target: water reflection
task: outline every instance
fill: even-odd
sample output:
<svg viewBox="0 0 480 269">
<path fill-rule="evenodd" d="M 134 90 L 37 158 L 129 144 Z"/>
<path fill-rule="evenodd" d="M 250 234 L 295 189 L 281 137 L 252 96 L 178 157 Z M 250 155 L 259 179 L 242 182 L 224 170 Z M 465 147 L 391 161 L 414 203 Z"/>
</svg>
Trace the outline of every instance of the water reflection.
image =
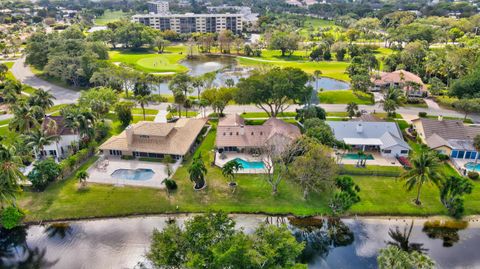
<svg viewBox="0 0 480 269">
<path fill-rule="evenodd" d="M 288 225 L 297 240 L 306 242 L 306 247 L 300 258 L 310 269 L 343 268 L 376 268 L 376 257 L 379 250 L 390 244 L 394 244 L 404 249 L 425 251 L 436 262 L 439 268 L 480 268 L 480 256 L 477 251 L 480 246 L 480 224 L 476 222 L 445 222 L 405 219 L 396 220 L 378 219 L 293 218 L 281 217 L 268 217 L 260 215 L 233 215 L 238 229 L 242 229 L 247 233 L 252 233 L 259 224 L 265 222 L 276 225 Z M 0 268 L 132 268 L 139 262 L 145 262 L 144 254 L 148 251 L 151 234 L 154 228 L 162 230 L 168 221 L 176 220 L 181 227 L 189 215 L 177 215 L 175 216 L 156 216 L 57 223 L 43 226 L 33 225 L 27 228 L 21 227 L 10 231 L 0 230 Z"/>
</svg>

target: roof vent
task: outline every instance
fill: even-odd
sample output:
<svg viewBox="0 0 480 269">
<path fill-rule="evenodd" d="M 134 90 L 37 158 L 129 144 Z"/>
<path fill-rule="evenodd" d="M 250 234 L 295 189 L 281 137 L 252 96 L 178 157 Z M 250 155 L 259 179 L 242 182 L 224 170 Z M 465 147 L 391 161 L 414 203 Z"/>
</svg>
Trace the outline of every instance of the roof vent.
<svg viewBox="0 0 480 269">
<path fill-rule="evenodd" d="M 360 122 L 358 125 L 357 123 L 356 129 L 357 133 L 363 133 L 363 126 Z"/>
<path fill-rule="evenodd" d="M 438 121 L 443 121 L 443 116 L 441 115 L 438 116 Z"/>
</svg>

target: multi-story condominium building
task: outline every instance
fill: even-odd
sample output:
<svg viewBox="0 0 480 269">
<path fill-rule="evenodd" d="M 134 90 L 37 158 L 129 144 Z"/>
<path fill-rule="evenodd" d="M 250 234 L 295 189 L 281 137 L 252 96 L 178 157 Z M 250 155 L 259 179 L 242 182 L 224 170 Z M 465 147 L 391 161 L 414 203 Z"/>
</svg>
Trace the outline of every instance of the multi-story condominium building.
<svg viewBox="0 0 480 269">
<path fill-rule="evenodd" d="M 132 17 L 133 22 L 141 23 L 162 31 L 171 30 L 177 33 L 192 33 L 196 32 L 207 33 L 219 32 L 223 30 L 230 30 L 235 33 L 239 33 L 242 31 L 243 23 L 243 14 L 198 14 L 189 13 L 185 14 L 139 14 Z"/>
<path fill-rule="evenodd" d="M 169 3 L 165 1 L 151 1 L 153 2 L 148 2 L 148 7 L 149 13 L 158 14 L 168 14 L 169 12 Z"/>
</svg>

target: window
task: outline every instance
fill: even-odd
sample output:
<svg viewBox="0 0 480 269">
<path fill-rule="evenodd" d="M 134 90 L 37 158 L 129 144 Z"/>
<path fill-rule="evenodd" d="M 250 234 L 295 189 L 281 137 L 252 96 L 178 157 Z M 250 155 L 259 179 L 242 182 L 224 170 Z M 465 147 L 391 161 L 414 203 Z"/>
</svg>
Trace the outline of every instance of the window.
<svg viewBox="0 0 480 269">
<path fill-rule="evenodd" d="M 383 150 L 383 152 L 388 154 L 391 153 L 391 150 Z"/>
<path fill-rule="evenodd" d="M 237 137 L 239 134 L 239 132 L 236 132 Z"/>
<path fill-rule="evenodd" d="M 471 159 L 476 159 L 477 153 L 478 152 L 472 152 L 471 157 Z"/>
<path fill-rule="evenodd" d="M 252 137 L 254 134 L 254 132 L 251 132 Z"/>
<path fill-rule="evenodd" d="M 260 135 L 263 135 L 263 132 L 260 132 Z"/>
<path fill-rule="evenodd" d="M 230 132 L 230 136 L 234 135 L 233 134 L 233 132 Z"/>
<path fill-rule="evenodd" d="M 147 139 L 149 139 L 149 136 L 145 135 L 140 135 L 140 138 Z"/>
<path fill-rule="evenodd" d="M 399 153 L 404 154 L 408 154 L 409 150 L 401 150 L 401 152 Z"/>
<path fill-rule="evenodd" d="M 463 159 L 465 155 L 465 151 L 458 151 L 458 154 L 457 158 L 462 159 Z"/>
<path fill-rule="evenodd" d="M 451 154 L 451 157 L 456 158 L 457 158 L 458 154 L 458 151 L 457 150 L 453 150 Z"/>
<path fill-rule="evenodd" d="M 465 155 L 465 159 L 470 159 L 471 157 L 471 153 L 473 152 L 467 151 Z"/>
<path fill-rule="evenodd" d="M 224 136 L 227 134 L 224 132 L 223 135 Z"/>
</svg>

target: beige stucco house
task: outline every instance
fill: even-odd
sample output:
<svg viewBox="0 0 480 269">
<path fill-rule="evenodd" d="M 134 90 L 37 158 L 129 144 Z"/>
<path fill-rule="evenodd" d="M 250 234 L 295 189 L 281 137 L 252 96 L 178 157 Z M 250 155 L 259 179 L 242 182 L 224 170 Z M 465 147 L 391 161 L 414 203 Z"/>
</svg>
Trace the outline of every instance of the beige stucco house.
<svg viewBox="0 0 480 269">
<path fill-rule="evenodd" d="M 129 156 L 138 157 L 161 158 L 169 155 L 176 159 L 180 159 L 188 153 L 193 150 L 197 138 L 206 124 L 207 119 L 187 119 L 183 118 L 174 123 L 141 122 L 129 126 L 120 134 L 111 138 L 99 147 L 105 156 Z"/>
<path fill-rule="evenodd" d="M 372 76 L 371 81 L 373 85 L 370 90 L 373 92 L 377 92 L 383 90 L 393 87 L 401 88 L 405 93 L 409 97 L 426 97 L 428 94 L 427 88 L 420 77 L 410 72 L 403 70 L 397 70 L 393 72 L 381 72 Z"/>
</svg>

